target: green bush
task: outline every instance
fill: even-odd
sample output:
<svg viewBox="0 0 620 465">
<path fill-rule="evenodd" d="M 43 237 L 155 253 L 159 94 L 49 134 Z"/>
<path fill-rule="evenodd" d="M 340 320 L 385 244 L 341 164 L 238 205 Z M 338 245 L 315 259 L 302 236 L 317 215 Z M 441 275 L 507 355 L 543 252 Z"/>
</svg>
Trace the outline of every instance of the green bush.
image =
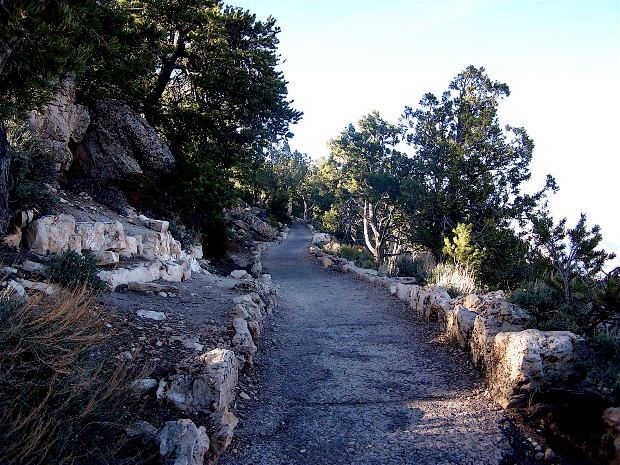
<svg viewBox="0 0 620 465">
<path fill-rule="evenodd" d="M 354 262 L 356 266 L 361 268 L 372 269 L 376 269 L 374 258 L 372 255 L 365 247 L 359 246 L 342 245 L 338 254 L 338 256 L 342 257 Z"/>
<path fill-rule="evenodd" d="M 414 255 L 404 254 L 397 257 L 395 267 L 397 276 L 406 277 L 412 277 L 416 278 L 418 282 L 424 282 L 435 265 L 435 261 L 430 252 Z"/>
<path fill-rule="evenodd" d="M 36 209 L 40 214 L 52 213 L 59 200 L 49 189 L 45 184 L 54 184 L 56 180 L 55 160 L 52 153 L 45 149 L 28 128 L 23 124 L 17 124 L 10 127 L 9 135 L 11 158 L 11 177 L 15 186 L 10 192 L 9 199 L 11 210 L 17 210 Z"/>
<path fill-rule="evenodd" d="M 189 250 L 191 246 L 201 244 L 202 236 L 200 232 L 193 228 L 185 226 L 178 214 L 169 215 L 169 230 L 173 237 L 181 243 L 184 250 Z"/>
<path fill-rule="evenodd" d="M 593 356 L 586 359 L 582 362 L 586 372 L 586 377 L 585 382 L 588 387 L 593 389 L 604 397 L 613 405 L 617 405 L 620 401 L 620 339 L 607 336 L 603 334 L 599 334 L 588 339 L 588 344 L 593 352 Z"/>
<path fill-rule="evenodd" d="M 527 310 L 532 317 L 528 323 L 530 327 L 542 330 L 567 330 L 580 334 L 584 333 L 581 321 L 581 316 L 586 310 L 587 303 L 575 303 L 572 307 L 565 304 L 560 288 L 551 284 L 552 280 L 538 280 L 529 283 L 512 293 L 508 300 Z"/>
<path fill-rule="evenodd" d="M 47 261 L 48 269 L 51 280 L 58 283 L 67 288 L 71 288 L 85 286 L 92 290 L 101 290 L 105 289 L 105 285 L 97 275 L 98 270 L 96 265 L 97 261 L 93 253 L 89 251 L 84 251 L 82 255 L 72 251 L 65 251 L 60 254 L 51 256 Z"/>
</svg>

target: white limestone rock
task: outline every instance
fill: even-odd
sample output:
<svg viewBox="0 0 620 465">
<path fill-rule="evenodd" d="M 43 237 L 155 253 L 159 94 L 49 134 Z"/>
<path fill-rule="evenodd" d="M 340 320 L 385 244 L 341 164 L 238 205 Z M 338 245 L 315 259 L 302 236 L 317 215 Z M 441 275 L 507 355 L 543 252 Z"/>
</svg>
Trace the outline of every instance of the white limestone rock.
<svg viewBox="0 0 620 465">
<path fill-rule="evenodd" d="M 74 216 L 63 214 L 57 215 L 50 215 L 42 217 L 31 223 L 26 230 L 26 234 L 25 238 L 27 247 L 34 252 L 41 255 L 52 254 L 57 254 L 67 250 L 81 252 L 82 248 L 82 238 L 76 232 L 76 222 Z"/>
<path fill-rule="evenodd" d="M 203 465 L 204 461 L 204 457 L 209 448 L 210 442 L 206 430 L 203 426 L 197 427 L 190 419 L 181 419 L 179 420 L 166 422 L 159 434 L 160 452 L 160 463 L 163 465 Z"/>
<path fill-rule="evenodd" d="M 120 262 L 120 257 L 117 252 L 109 251 L 101 251 L 96 256 L 97 261 L 97 265 L 102 266 L 106 266 L 116 264 Z"/>
<path fill-rule="evenodd" d="M 580 339 L 576 334 L 566 331 L 541 331 L 532 329 L 518 332 L 500 333 L 494 337 L 490 363 L 487 372 L 487 377 L 492 395 L 497 402 L 504 408 L 516 407 L 526 405 L 531 395 L 555 385 L 563 379 L 575 374 L 577 358 L 576 351 L 576 345 Z"/>
<path fill-rule="evenodd" d="M 191 362 L 185 373 L 174 375 L 167 380 L 161 380 L 157 393 L 157 399 L 165 399 L 175 404 L 180 410 L 188 412 L 204 412 L 226 410 L 234 399 L 234 391 L 238 381 L 238 362 L 232 350 L 218 348 L 195 357 Z"/>
<path fill-rule="evenodd" d="M 139 317 L 153 320 L 158 321 L 162 321 L 166 319 L 166 316 L 164 312 L 155 311 L 149 310 L 140 310 L 136 312 Z"/>
<path fill-rule="evenodd" d="M 247 271 L 243 270 L 234 270 L 228 275 L 232 278 L 237 279 L 249 279 L 252 277 L 251 276 Z"/>
</svg>

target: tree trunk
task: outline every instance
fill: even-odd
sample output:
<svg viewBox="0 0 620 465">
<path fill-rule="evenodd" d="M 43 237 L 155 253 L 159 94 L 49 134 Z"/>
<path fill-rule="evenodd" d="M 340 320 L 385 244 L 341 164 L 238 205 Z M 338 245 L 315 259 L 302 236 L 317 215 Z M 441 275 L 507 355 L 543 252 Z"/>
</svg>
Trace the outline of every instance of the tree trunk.
<svg viewBox="0 0 620 465">
<path fill-rule="evenodd" d="M 144 107 L 144 111 L 148 119 L 151 117 L 169 82 L 173 72 L 177 64 L 177 60 L 185 54 L 186 44 L 186 34 L 178 31 L 175 38 L 175 48 L 171 55 L 163 59 L 162 65 L 154 88 L 147 97 Z"/>
<path fill-rule="evenodd" d="M 365 244 L 367 248 L 371 253 L 376 260 L 378 260 L 377 251 L 373 246 L 371 241 L 369 228 L 371 225 L 369 224 L 373 221 L 372 214 L 372 207 L 370 203 L 364 200 L 363 224 Z"/>
<path fill-rule="evenodd" d="M 10 159 L 9 147 L 7 135 L 7 129 L 4 122 L 0 122 L 0 236 L 6 235 L 10 218 L 9 205 L 9 181 Z"/>
</svg>

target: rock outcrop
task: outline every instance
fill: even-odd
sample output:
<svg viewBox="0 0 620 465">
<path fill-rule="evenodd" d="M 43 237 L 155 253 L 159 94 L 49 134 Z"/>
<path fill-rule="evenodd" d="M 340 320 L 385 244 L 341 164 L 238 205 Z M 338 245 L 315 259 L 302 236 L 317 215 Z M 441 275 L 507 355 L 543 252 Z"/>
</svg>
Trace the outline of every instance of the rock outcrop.
<svg viewBox="0 0 620 465">
<path fill-rule="evenodd" d="M 154 182 L 163 174 L 169 173 L 173 168 L 175 161 L 170 149 L 159 137 L 155 131 L 141 116 L 136 113 L 125 103 L 119 100 L 108 99 L 97 101 L 91 110 L 92 118 L 91 125 L 84 139 L 76 161 L 80 169 L 86 176 L 104 181 L 125 182 Z"/>
<path fill-rule="evenodd" d="M 252 232 L 257 236 L 256 238 L 260 240 L 275 241 L 278 237 L 278 231 L 254 214 L 248 209 L 242 208 L 238 208 L 229 212 L 234 221 L 234 224 L 243 230 Z"/>
<path fill-rule="evenodd" d="M 67 250 L 71 250 L 80 253 L 87 250 L 95 253 L 100 265 L 118 264 L 121 258 L 143 258 L 146 262 L 134 262 L 128 265 L 100 271 L 99 277 L 113 289 L 119 286 L 134 282 L 144 283 L 160 279 L 172 282 L 179 282 L 191 278 L 191 273 L 203 271 L 198 261 L 202 254 L 202 246 L 193 246 L 189 252 L 183 251 L 180 242 L 174 239 L 169 231 L 161 232 L 153 231 L 132 236 L 127 234 L 122 223 L 118 221 L 100 222 L 77 222 L 73 216 L 64 214 L 45 216 L 34 221 L 25 228 L 25 244 L 28 249 L 40 255 L 57 254 Z M 161 223 L 150 219 L 146 224 L 162 229 Z"/>
<path fill-rule="evenodd" d="M 76 103 L 76 89 L 75 80 L 71 77 L 65 77 L 60 83 L 57 91 L 51 100 L 41 112 L 34 111 L 30 113 L 30 125 L 38 135 L 42 143 L 55 157 L 57 171 L 67 171 L 75 159 L 70 144 L 79 144 L 85 136 L 91 120 L 88 109 L 82 105 Z"/>
</svg>

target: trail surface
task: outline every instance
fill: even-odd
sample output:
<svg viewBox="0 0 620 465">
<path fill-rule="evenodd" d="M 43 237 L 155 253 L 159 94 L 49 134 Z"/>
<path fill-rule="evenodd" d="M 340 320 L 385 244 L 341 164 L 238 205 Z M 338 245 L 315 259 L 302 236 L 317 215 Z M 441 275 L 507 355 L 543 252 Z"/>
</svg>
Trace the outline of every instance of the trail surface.
<svg viewBox="0 0 620 465">
<path fill-rule="evenodd" d="M 242 420 L 236 432 L 238 438 L 220 463 L 227 465 L 365 464 L 488 464 L 511 463 L 512 450 L 505 431 L 507 424 L 501 413 L 487 398 L 482 380 L 466 362 L 466 357 L 448 344 L 438 341 L 432 329 L 415 318 L 406 306 L 385 291 L 347 275 L 324 270 L 306 252 L 311 233 L 300 224 L 292 229 L 288 239 L 270 250 L 267 265 L 275 283 L 281 288 L 274 326 L 265 335 L 266 343 L 256 360 L 257 396 L 242 406 Z"/>
</svg>

